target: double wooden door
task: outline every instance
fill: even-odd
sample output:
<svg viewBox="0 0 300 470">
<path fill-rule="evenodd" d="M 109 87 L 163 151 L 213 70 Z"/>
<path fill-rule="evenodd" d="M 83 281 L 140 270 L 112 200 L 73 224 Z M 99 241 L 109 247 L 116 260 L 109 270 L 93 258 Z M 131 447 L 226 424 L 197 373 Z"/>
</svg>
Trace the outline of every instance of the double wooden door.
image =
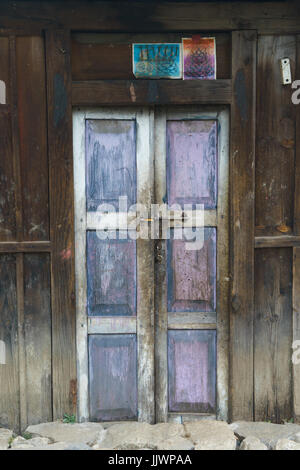
<svg viewBox="0 0 300 470">
<path fill-rule="evenodd" d="M 209 414 L 226 420 L 228 389 L 227 345 L 228 339 L 228 118 L 226 109 L 197 108 L 119 109 L 76 110 L 73 118 L 76 234 L 77 346 L 78 370 L 78 414 L 80 420 L 107 421 L 134 420 L 151 422 L 182 421 Z"/>
</svg>

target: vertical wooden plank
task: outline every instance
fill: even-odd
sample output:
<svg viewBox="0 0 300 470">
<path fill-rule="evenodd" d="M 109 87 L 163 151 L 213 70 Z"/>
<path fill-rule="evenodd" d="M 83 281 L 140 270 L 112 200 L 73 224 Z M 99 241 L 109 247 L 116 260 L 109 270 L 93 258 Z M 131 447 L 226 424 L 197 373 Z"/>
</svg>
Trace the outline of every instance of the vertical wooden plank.
<svg viewBox="0 0 300 470">
<path fill-rule="evenodd" d="M 229 312 L 228 308 L 229 290 L 229 193 L 229 110 L 220 110 L 218 113 L 218 190 L 217 213 L 217 314 L 217 419 L 228 421 L 228 416 L 229 358 Z"/>
<path fill-rule="evenodd" d="M 268 248 L 255 250 L 255 308 L 254 331 L 254 371 L 255 397 L 255 421 L 270 421 L 279 423 L 292 418 L 292 366 L 291 362 L 292 324 L 292 250 L 288 248 Z"/>
<path fill-rule="evenodd" d="M 16 277 L 17 297 L 18 319 L 18 349 L 19 371 L 19 389 L 20 399 L 19 403 L 20 409 L 20 429 L 23 433 L 27 426 L 27 398 L 26 375 L 25 345 L 24 311 L 24 265 L 23 263 L 24 257 L 23 253 L 16 253 Z"/>
<path fill-rule="evenodd" d="M 6 363 L 0 365 L 0 427 L 6 427 L 19 432 L 20 420 L 20 414 L 19 403 L 20 399 L 19 392 L 19 371 L 18 348 L 18 319 L 17 304 L 16 281 L 16 256 L 12 254 L 10 255 L 0 255 L 0 309 L 1 313 L 0 332 L 0 340 L 4 342 L 5 346 Z"/>
<path fill-rule="evenodd" d="M 2 195 L 0 199 L 0 241 L 9 241 L 16 240 L 16 194 L 14 164 L 13 156 L 12 135 L 11 114 L 9 111 L 0 109 L 0 152 L 1 156 L 0 161 L 0 194 Z"/>
<path fill-rule="evenodd" d="M 255 180 L 255 217 L 256 233 L 260 235 L 279 235 L 292 233 L 293 227 L 294 168 L 295 148 L 295 115 L 296 107 L 291 100 L 291 86 L 283 86 L 280 61 L 284 57 L 290 58 L 292 77 L 295 77 L 296 43 L 295 36 L 287 35 L 285 36 L 260 36 L 258 40 L 257 61 L 257 112 L 257 123 L 256 127 L 257 137 Z"/>
<path fill-rule="evenodd" d="M 231 199 L 231 252 L 230 256 L 231 284 L 230 341 L 230 420 L 242 419 L 247 420 L 253 420 L 253 313 L 254 291 L 254 179 L 255 157 L 255 95 L 256 73 L 256 45 L 257 35 L 255 31 L 233 31 L 232 36 L 232 63 L 233 101 L 231 109 L 231 166 L 230 177 Z"/>
<path fill-rule="evenodd" d="M 48 119 L 48 144 L 50 195 L 50 239 L 52 243 L 51 276 L 52 310 L 53 383 L 53 419 L 61 418 L 64 413 L 74 413 L 76 406 L 76 379 L 75 312 L 74 242 L 73 177 L 72 150 L 72 119 L 71 96 L 70 45 L 70 35 L 68 31 L 62 30 L 46 31 L 46 63 L 47 85 Z"/>
<path fill-rule="evenodd" d="M 168 422 L 168 377 L 166 372 L 168 369 L 167 336 L 168 321 L 167 300 L 166 265 L 167 261 L 166 246 L 166 240 L 158 239 L 155 242 L 155 366 L 155 382 L 156 422 Z M 167 183 L 166 154 L 166 110 L 162 108 L 155 111 L 155 140 L 154 144 L 155 154 L 155 175 L 154 179 L 155 183 L 155 203 L 161 205 L 166 202 Z M 156 238 L 160 236 L 158 226 Z"/>
<path fill-rule="evenodd" d="M 22 185 L 22 204 L 23 220 L 22 235 L 24 241 L 35 240 L 49 240 L 48 173 L 47 138 L 46 103 L 45 61 L 44 46 L 44 41 L 42 37 L 17 37 L 16 42 L 16 61 L 18 104 L 18 121 L 20 141 L 20 162 Z"/>
<path fill-rule="evenodd" d="M 8 37 L 0 37 L 0 79 L 4 85 L 4 89 L 1 94 L 3 100 L 0 100 L 0 104 L 10 104 L 10 68 L 9 45 L 9 41 Z"/>
<path fill-rule="evenodd" d="M 50 258 L 49 254 L 26 254 L 24 257 L 24 325 L 25 347 L 26 377 L 27 401 L 27 419 L 28 425 L 52 420 L 52 384 L 51 369 L 52 365 L 51 358 L 51 300 L 50 277 Z"/>
<path fill-rule="evenodd" d="M 293 250 L 293 341 L 300 341 L 300 248 L 295 247 Z M 299 104 L 296 108 L 296 125 L 295 160 L 295 183 L 294 206 L 294 235 L 300 235 L 300 107 Z M 293 389 L 294 411 L 294 417 L 295 421 L 300 422 L 300 364 L 293 364 Z M 300 75 L 300 34 L 297 37 L 297 48 L 296 77 L 297 79 Z"/>
<path fill-rule="evenodd" d="M 21 175 L 20 152 L 20 145 L 18 123 L 18 106 L 17 83 L 16 58 L 16 39 L 13 35 L 9 37 L 10 57 L 11 85 L 11 108 L 12 130 L 13 161 L 13 169 L 15 185 L 15 206 L 16 228 L 16 240 L 21 241 L 23 237 L 23 227 L 22 204 L 22 189 Z"/>
<path fill-rule="evenodd" d="M 89 376 L 90 382 L 89 386 L 90 394 L 90 417 L 92 421 L 109 421 L 132 420 L 137 418 L 137 346 L 136 335 L 132 334 L 114 335 L 91 335 L 89 338 Z"/>
<path fill-rule="evenodd" d="M 154 388 L 155 384 L 154 375 L 155 371 L 154 364 L 154 291 L 153 287 L 154 283 L 154 260 L 153 241 L 150 237 L 144 238 L 141 236 L 137 241 L 137 287 L 138 291 L 137 302 L 137 332 L 138 354 L 138 420 L 151 423 L 154 423 L 155 417 L 155 411 Z M 150 211 L 151 205 L 153 201 L 154 183 L 153 177 L 154 173 L 154 112 L 150 109 L 143 109 L 137 113 L 137 179 L 138 183 L 137 196 L 137 203 L 142 204 Z M 143 231 L 148 229 L 148 222 L 140 224 L 140 236 Z"/>
</svg>

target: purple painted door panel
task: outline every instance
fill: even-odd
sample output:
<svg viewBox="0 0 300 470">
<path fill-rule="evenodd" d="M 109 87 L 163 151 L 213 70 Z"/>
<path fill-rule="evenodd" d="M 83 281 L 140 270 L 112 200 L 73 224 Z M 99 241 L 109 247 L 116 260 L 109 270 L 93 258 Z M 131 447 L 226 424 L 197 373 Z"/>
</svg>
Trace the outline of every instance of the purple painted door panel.
<svg viewBox="0 0 300 470">
<path fill-rule="evenodd" d="M 182 312 L 215 311 L 216 305 L 216 228 L 204 228 L 204 244 L 202 249 L 198 250 L 186 250 L 186 240 L 178 240 L 174 239 L 174 231 L 171 229 L 171 236 L 167 243 L 167 288 L 168 312 Z"/>
<path fill-rule="evenodd" d="M 217 123 L 213 120 L 187 120 L 183 121 L 167 121 L 167 193 L 169 205 L 179 204 L 182 208 L 184 204 L 204 204 L 206 209 L 211 209 L 216 207 L 217 193 Z"/>
<path fill-rule="evenodd" d="M 87 211 L 96 211 L 100 204 L 108 204 L 113 205 L 117 211 L 120 196 L 127 196 L 128 200 L 128 207 L 136 202 L 136 128 L 135 121 L 129 120 L 86 120 L 86 187 Z"/>
<path fill-rule="evenodd" d="M 216 332 L 211 330 L 169 330 L 168 335 L 168 365 L 169 387 L 169 411 L 174 412 L 183 412 L 210 413 L 215 412 L 216 392 Z"/>
<path fill-rule="evenodd" d="M 132 334 L 116 334 L 112 335 L 91 335 L 89 338 L 89 380 L 90 408 L 90 416 L 92 421 L 104 421 L 127 420 L 136 419 L 137 415 L 137 348 L 136 335 Z"/>
<path fill-rule="evenodd" d="M 122 240 L 103 240 L 99 239 L 95 231 L 87 231 L 87 285 L 88 307 L 88 315 L 93 316 L 112 316 L 116 315 L 127 316 L 136 315 L 136 242 L 130 239 Z"/>
</svg>

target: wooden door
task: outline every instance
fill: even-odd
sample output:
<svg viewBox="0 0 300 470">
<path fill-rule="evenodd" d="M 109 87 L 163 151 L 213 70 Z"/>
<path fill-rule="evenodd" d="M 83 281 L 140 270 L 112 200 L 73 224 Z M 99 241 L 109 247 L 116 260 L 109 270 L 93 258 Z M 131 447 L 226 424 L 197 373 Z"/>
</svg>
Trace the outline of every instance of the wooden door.
<svg viewBox="0 0 300 470">
<path fill-rule="evenodd" d="M 228 117 L 225 109 L 212 110 L 208 108 L 201 110 L 197 108 L 162 109 L 157 112 L 155 120 L 155 197 L 158 204 L 168 203 L 167 217 L 171 229 L 165 238 L 163 232 L 156 246 L 156 312 L 155 321 L 156 343 L 156 421 L 183 421 L 206 416 L 216 416 L 221 419 L 227 419 L 228 397 L 228 289 L 229 285 L 228 266 Z M 204 211 L 203 243 L 197 248 L 191 248 L 192 240 L 177 239 L 176 231 L 182 226 L 195 230 L 200 210 Z"/>
<path fill-rule="evenodd" d="M 77 315 L 78 396 L 78 412 L 80 420 L 107 421 L 130 420 L 154 422 L 154 309 L 153 301 L 154 267 L 152 239 L 141 233 L 149 228 L 146 218 L 136 227 L 132 211 L 141 203 L 149 211 L 153 196 L 153 113 L 150 109 L 116 110 L 103 109 L 95 111 L 77 111 L 74 115 L 74 149 L 76 253 Z M 107 239 L 100 235 L 100 226 L 107 229 Z"/>
<path fill-rule="evenodd" d="M 228 239 L 228 160 L 228 122 L 226 110 L 159 109 L 154 112 L 149 109 L 114 110 L 104 109 L 95 111 L 76 111 L 74 115 L 74 136 L 77 308 L 77 335 L 79 419 L 98 421 L 138 420 L 147 422 L 190 419 L 200 415 L 215 415 L 227 419 L 227 391 Z M 204 211 L 204 227 L 199 228 L 204 238 L 201 247 L 190 249 L 194 240 L 177 239 L 181 227 L 193 230 Z"/>
</svg>

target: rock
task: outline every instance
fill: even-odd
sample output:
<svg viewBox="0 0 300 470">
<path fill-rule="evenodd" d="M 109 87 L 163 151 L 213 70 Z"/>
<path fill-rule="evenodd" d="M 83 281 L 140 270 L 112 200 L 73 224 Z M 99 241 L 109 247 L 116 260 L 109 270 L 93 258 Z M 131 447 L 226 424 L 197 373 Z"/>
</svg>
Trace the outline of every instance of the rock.
<svg viewBox="0 0 300 470">
<path fill-rule="evenodd" d="M 0 450 L 4 450 L 8 449 L 10 442 L 13 436 L 13 432 L 9 430 L 4 428 L 0 428 Z"/>
<path fill-rule="evenodd" d="M 159 448 L 163 445 L 170 446 L 171 440 L 184 437 L 185 431 L 183 425 L 175 423 L 160 423 L 155 425 L 151 425 L 147 423 L 132 422 L 117 424 L 108 428 L 103 436 L 103 438 L 94 444 L 93 448 L 98 450 L 103 449 L 135 450 L 148 448 L 154 450 Z M 189 443 L 185 441 L 184 445 L 189 445 Z M 183 445 L 182 440 L 181 443 Z"/>
<path fill-rule="evenodd" d="M 17 436 L 11 443 L 11 448 L 14 449 L 20 446 L 24 447 L 25 446 L 30 446 L 30 445 L 26 439 L 20 436 Z"/>
<path fill-rule="evenodd" d="M 280 439 L 292 439 L 296 434 L 300 432 L 300 426 L 295 424 L 285 424 L 283 425 L 264 422 L 248 422 L 241 421 L 230 424 L 230 427 L 234 432 L 240 441 L 244 439 L 249 436 L 252 436 L 257 438 L 261 441 L 270 449 L 274 449 L 276 442 Z"/>
<path fill-rule="evenodd" d="M 211 420 L 201 420 L 203 421 L 185 423 L 186 436 L 195 444 L 195 450 L 235 450 L 237 441 L 235 436 L 232 430 L 226 422 Z"/>
<path fill-rule="evenodd" d="M 35 437 L 33 438 L 28 440 L 27 442 L 35 447 L 39 447 L 51 444 L 53 441 L 48 438 L 44 437 Z"/>
<path fill-rule="evenodd" d="M 63 423 L 58 421 L 56 422 L 39 424 L 29 426 L 26 431 L 34 436 L 39 437 L 45 437 L 50 439 L 54 442 L 68 442 L 74 444 L 82 443 L 86 444 L 90 442 L 94 442 L 103 430 L 103 426 L 99 423 L 76 423 L 72 424 L 68 423 Z"/>
<path fill-rule="evenodd" d="M 300 432 L 298 433 L 296 433 L 293 438 L 294 441 L 298 443 L 300 443 Z"/>
<path fill-rule="evenodd" d="M 137 450 L 143 448 L 156 449 L 152 442 L 151 425 L 147 423 L 129 422 L 127 423 L 117 424 L 108 428 L 103 439 L 97 442 L 93 447 L 93 449 L 99 449 Z"/>
<path fill-rule="evenodd" d="M 257 437 L 251 436 L 247 436 L 242 442 L 240 448 L 240 450 L 245 450 L 249 451 L 254 450 L 268 450 L 267 446 L 260 441 Z"/>
<path fill-rule="evenodd" d="M 296 442 L 285 438 L 283 439 L 278 440 L 275 446 L 275 450 L 300 450 L 300 444 Z"/>
<path fill-rule="evenodd" d="M 190 450 L 194 449 L 194 443 L 189 440 L 179 436 L 177 436 L 163 441 L 157 446 L 158 451 L 159 450 Z"/>
<path fill-rule="evenodd" d="M 10 450 L 36 450 L 41 451 L 45 450 L 47 451 L 54 450 L 52 451 L 63 450 L 91 450 L 91 448 L 87 445 L 83 443 L 73 443 L 73 444 L 69 442 L 58 442 L 60 443 L 55 443 L 47 445 L 38 446 L 28 445 L 20 445 L 15 448 Z"/>
</svg>

